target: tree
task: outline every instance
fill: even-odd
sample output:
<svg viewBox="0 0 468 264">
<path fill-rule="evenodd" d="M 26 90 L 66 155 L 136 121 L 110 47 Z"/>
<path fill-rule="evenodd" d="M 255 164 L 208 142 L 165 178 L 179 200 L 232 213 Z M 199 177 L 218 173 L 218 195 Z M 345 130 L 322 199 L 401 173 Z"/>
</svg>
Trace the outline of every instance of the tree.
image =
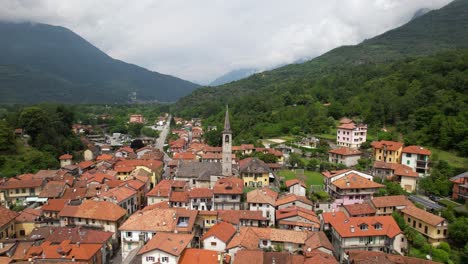
<svg viewBox="0 0 468 264">
<path fill-rule="evenodd" d="M 464 217 L 461 217 L 456 219 L 453 223 L 449 224 L 449 229 L 448 227 L 449 235 L 450 239 L 454 241 L 457 245 L 461 246 L 465 244 L 468 240 L 468 218 Z"/>
<path fill-rule="evenodd" d="M 142 129 L 144 125 L 139 123 L 130 123 L 128 126 L 128 132 L 132 137 L 136 137 L 140 136 L 141 129 Z"/>
<path fill-rule="evenodd" d="M 222 136 L 221 131 L 216 130 L 212 130 L 203 134 L 205 141 L 209 146 L 221 146 L 222 142 Z"/>
<path fill-rule="evenodd" d="M 0 120 L 0 153 L 3 152 L 14 152 L 15 150 L 15 140 L 12 128 L 8 126 L 6 122 L 2 120 Z"/>
<path fill-rule="evenodd" d="M 293 167 L 300 168 L 304 166 L 304 165 L 301 158 L 299 154 L 295 153 L 291 153 L 289 156 L 288 160 L 288 164 Z"/>
<path fill-rule="evenodd" d="M 143 144 L 142 140 L 138 139 L 136 139 L 132 141 L 130 147 L 135 150 L 145 147 L 144 142 Z"/>
<path fill-rule="evenodd" d="M 20 125 L 26 132 L 31 138 L 34 143 L 37 137 L 42 131 L 45 128 L 49 125 L 49 119 L 47 113 L 42 109 L 38 107 L 28 107 L 23 110 L 20 115 L 19 120 Z"/>
</svg>

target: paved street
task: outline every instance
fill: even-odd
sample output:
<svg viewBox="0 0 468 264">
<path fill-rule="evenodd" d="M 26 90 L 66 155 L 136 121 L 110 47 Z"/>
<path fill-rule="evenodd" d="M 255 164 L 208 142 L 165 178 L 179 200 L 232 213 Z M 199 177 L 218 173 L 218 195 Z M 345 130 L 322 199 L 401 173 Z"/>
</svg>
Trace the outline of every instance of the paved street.
<svg viewBox="0 0 468 264">
<path fill-rule="evenodd" d="M 430 209 L 439 210 L 444 208 L 444 207 L 428 199 L 423 198 L 419 196 L 411 195 L 410 194 L 409 198 L 411 201 L 419 203 L 423 205 L 427 208 Z"/>
<path fill-rule="evenodd" d="M 163 129 L 160 133 L 160 134 L 157 140 L 156 139 L 155 147 L 161 150 L 163 150 L 164 144 L 168 135 L 170 128 L 170 123 L 172 116 L 173 115 L 169 115 L 167 120 L 166 124 Z"/>
</svg>

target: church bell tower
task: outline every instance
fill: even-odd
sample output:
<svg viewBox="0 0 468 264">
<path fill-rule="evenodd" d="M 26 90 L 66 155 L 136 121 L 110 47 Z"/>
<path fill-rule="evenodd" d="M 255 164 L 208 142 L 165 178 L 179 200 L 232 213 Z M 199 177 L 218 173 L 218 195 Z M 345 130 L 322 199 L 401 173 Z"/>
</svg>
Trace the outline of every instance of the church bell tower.
<svg viewBox="0 0 468 264">
<path fill-rule="evenodd" d="M 225 176 L 232 176 L 232 133 L 230 125 L 229 117 L 228 106 L 226 106 L 226 112 L 225 116 L 224 129 L 222 133 L 222 175 Z"/>
</svg>

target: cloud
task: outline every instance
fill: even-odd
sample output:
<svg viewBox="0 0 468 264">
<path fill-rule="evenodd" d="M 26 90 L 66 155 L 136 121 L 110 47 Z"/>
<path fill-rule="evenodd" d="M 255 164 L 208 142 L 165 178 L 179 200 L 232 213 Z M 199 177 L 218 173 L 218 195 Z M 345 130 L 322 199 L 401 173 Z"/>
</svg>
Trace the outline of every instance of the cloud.
<svg viewBox="0 0 468 264">
<path fill-rule="evenodd" d="M 38 22 L 64 26 L 79 34 L 112 57 L 142 66 L 152 70 L 173 75 L 201 83 L 207 83 L 228 71 L 240 68 L 254 68 L 265 69 L 276 65 L 293 62 L 305 57 L 314 57 L 338 46 L 356 44 L 367 38 L 377 35 L 407 22 L 419 8 L 438 9 L 452 0 L 349 0 L 343 1 L 299 0 L 286 2 L 278 0 L 245 0 L 231 1 L 213 0 L 193 1 L 171 0 L 141 0 L 137 1 L 119 0 L 2 0 L 0 7 L 0 20 Z"/>
</svg>

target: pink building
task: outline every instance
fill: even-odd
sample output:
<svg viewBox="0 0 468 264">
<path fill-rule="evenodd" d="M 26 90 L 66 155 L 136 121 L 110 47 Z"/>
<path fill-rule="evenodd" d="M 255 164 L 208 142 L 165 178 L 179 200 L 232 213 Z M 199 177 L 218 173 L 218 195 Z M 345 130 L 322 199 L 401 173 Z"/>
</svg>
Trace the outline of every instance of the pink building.
<svg viewBox="0 0 468 264">
<path fill-rule="evenodd" d="M 144 120 L 143 115 L 135 114 L 130 116 L 130 121 L 128 122 L 133 123 L 144 123 Z"/>
<path fill-rule="evenodd" d="M 366 141 L 367 133 L 367 125 L 363 124 L 356 124 L 351 120 L 346 118 L 340 119 L 340 124 L 337 128 L 337 145 L 339 146 L 351 148 L 358 148 Z"/>
</svg>

